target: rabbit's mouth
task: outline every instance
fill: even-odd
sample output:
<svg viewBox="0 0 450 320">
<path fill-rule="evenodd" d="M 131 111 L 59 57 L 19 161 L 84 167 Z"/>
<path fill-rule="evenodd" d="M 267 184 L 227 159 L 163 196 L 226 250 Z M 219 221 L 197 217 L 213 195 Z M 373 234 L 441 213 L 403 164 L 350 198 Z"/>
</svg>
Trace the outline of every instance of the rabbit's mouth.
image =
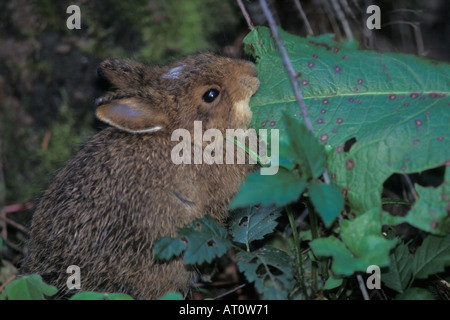
<svg viewBox="0 0 450 320">
<path fill-rule="evenodd" d="M 230 119 L 229 123 L 231 128 L 240 129 L 246 130 L 248 125 L 250 124 L 252 116 L 252 112 L 249 106 L 250 96 L 249 98 L 239 101 L 234 104 L 233 109 L 230 115 Z"/>
<path fill-rule="evenodd" d="M 242 89 L 244 89 L 245 95 L 244 93 L 245 98 L 234 103 L 233 107 L 230 114 L 229 121 L 229 127 L 246 130 L 251 121 L 252 116 L 252 112 L 249 106 L 250 99 L 257 90 L 259 86 L 259 80 L 255 77 L 250 77 L 246 76 L 246 77 L 241 78 L 240 82 L 242 85 Z"/>
</svg>

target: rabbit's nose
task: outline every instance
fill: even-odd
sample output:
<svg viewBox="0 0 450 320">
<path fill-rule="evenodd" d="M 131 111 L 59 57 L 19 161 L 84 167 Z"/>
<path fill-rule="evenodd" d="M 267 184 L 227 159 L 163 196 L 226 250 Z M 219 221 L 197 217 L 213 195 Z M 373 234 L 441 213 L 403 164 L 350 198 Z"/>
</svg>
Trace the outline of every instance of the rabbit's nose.
<svg viewBox="0 0 450 320">
<path fill-rule="evenodd" d="M 251 95 L 255 93 L 259 87 L 260 83 L 260 82 L 258 79 L 258 78 L 251 76 L 242 76 L 240 80 L 240 84 L 246 89 L 250 92 Z"/>
</svg>

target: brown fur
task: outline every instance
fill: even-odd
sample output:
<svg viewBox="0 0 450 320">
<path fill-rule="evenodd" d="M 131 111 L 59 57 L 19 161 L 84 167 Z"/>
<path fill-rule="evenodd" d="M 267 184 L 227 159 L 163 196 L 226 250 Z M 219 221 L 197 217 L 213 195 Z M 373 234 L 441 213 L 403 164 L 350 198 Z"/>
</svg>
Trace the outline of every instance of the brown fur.
<svg viewBox="0 0 450 320">
<path fill-rule="evenodd" d="M 186 128 L 193 134 L 193 120 L 203 120 L 203 130 L 210 128 L 220 129 L 225 137 L 225 128 L 243 128 L 250 122 L 249 114 L 233 107 L 241 100 L 249 99 L 259 85 L 253 65 L 248 62 L 220 57 L 210 54 L 199 54 L 165 67 L 151 67 L 130 61 L 108 60 L 100 65 L 99 74 L 109 80 L 117 89 L 97 101 L 97 117 L 112 125 L 94 136 L 74 158 L 59 172 L 39 203 L 33 217 L 28 255 L 23 266 L 26 273 L 40 273 L 47 282 L 58 287 L 60 297 L 76 293 L 67 289 L 66 282 L 70 275 L 65 271 L 70 264 L 81 267 L 81 291 L 124 292 L 138 299 L 154 299 L 170 290 L 186 291 L 191 275 L 180 259 L 166 263 L 154 262 L 152 250 L 154 240 L 164 236 L 177 236 L 177 228 L 208 212 L 219 221 L 225 220 L 227 205 L 252 167 L 248 165 L 172 164 L 170 151 L 179 142 L 170 140 L 173 129 Z M 211 87 L 220 89 L 219 97 L 211 104 L 202 101 L 203 94 Z M 153 133 L 144 131 L 156 127 L 162 127 Z"/>
</svg>

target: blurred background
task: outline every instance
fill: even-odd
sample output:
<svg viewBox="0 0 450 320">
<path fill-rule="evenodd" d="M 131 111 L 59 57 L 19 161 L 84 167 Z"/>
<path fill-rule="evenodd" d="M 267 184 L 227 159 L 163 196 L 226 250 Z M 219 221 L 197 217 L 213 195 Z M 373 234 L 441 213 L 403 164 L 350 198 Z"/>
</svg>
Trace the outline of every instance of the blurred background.
<svg viewBox="0 0 450 320">
<path fill-rule="evenodd" d="M 127 58 L 151 64 L 164 64 L 194 52 L 211 51 L 233 57 L 247 58 L 243 51 L 242 40 L 249 31 L 249 26 L 236 0 L 138 0 L 132 1 L 112 0 L 108 1 L 88 0 L 0 0 L 0 251 L 0 285 L 14 273 L 26 249 L 25 242 L 34 204 L 58 169 L 79 149 L 83 142 L 103 127 L 94 117 L 94 100 L 107 91 L 107 85 L 97 78 L 96 69 L 99 62 L 108 57 Z M 337 40 L 344 41 L 351 35 L 363 48 L 413 54 L 450 62 L 450 0 L 401 0 L 397 1 L 339 0 L 273 0 L 268 2 L 278 24 L 287 31 L 301 36 L 335 33 Z M 366 8 L 373 3 L 381 8 L 381 29 L 369 31 L 366 27 Z M 241 1 L 254 25 L 267 25 L 258 1 Z M 70 15 L 66 12 L 68 5 L 78 5 L 81 10 L 81 29 L 69 30 L 65 24 Z M 342 15 L 350 28 L 345 31 Z"/>
</svg>

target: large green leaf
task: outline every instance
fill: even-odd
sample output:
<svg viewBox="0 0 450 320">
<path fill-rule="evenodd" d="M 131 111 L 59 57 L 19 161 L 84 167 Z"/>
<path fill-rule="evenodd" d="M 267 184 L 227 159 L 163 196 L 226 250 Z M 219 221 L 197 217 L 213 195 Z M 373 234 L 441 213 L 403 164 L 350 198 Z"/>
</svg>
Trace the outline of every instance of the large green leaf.
<svg viewBox="0 0 450 320">
<path fill-rule="evenodd" d="M 342 241 L 333 236 L 326 238 L 320 238 L 312 241 L 310 245 L 314 253 L 318 256 L 329 256 L 333 257 L 333 262 L 332 269 L 335 274 L 350 275 L 357 271 L 361 271 L 365 272 L 370 265 L 376 265 L 380 267 L 389 265 L 389 252 L 396 245 L 396 240 L 387 240 L 381 233 L 381 227 L 380 214 L 379 210 L 375 208 L 367 212 L 351 221 L 347 220 L 341 220 L 341 232 L 340 234 Z"/>
<path fill-rule="evenodd" d="M 354 212 L 360 214 L 374 207 L 381 208 L 381 194 L 383 182 L 392 174 L 417 172 L 445 164 L 450 158 L 448 143 L 450 136 L 450 117 L 449 106 L 450 68 L 447 64 L 404 54 L 383 53 L 355 49 L 354 43 L 341 44 L 333 41 L 328 35 L 317 38 L 300 38 L 280 30 L 281 36 L 296 72 L 309 115 L 313 124 L 315 136 L 325 145 L 333 150 L 328 156 L 328 167 L 331 180 L 346 195 Z M 257 27 L 245 38 L 246 50 L 255 56 L 261 84 L 250 104 L 253 112 L 252 125 L 255 129 L 280 129 L 280 140 L 285 140 L 286 128 L 282 118 L 283 112 L 302 119 L 300 110 L 277 48 L 266 27 Z"/>
</svg>

